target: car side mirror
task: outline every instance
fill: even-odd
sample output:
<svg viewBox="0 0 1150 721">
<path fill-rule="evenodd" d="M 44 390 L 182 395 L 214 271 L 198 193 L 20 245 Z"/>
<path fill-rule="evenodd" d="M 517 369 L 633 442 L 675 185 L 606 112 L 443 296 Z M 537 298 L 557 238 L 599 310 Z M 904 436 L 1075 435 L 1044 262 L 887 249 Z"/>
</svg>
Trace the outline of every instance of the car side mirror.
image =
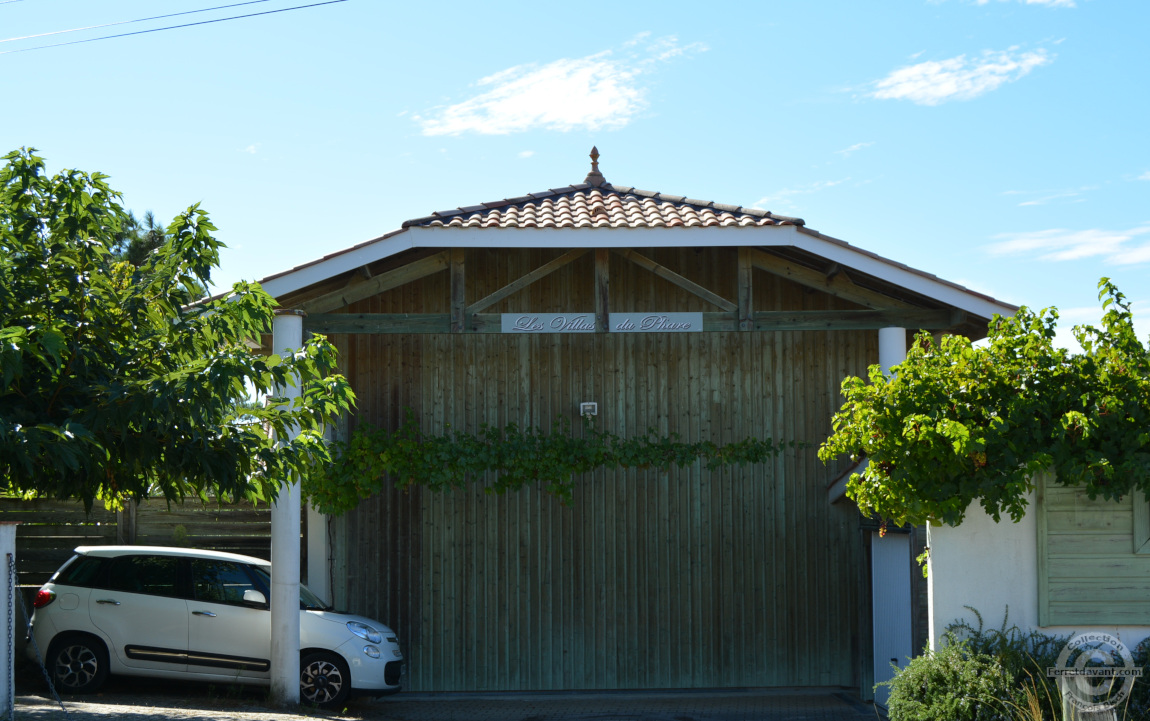
<svg viewBox="0 0 1150 721">
<path fill-rule="evenodd" d="M 253 605 L 266 607 L 268 605 L 266 598 L 262 592 L 254 589 L 245 589 L 243 596 L 244 603 Z"/>
</svg>

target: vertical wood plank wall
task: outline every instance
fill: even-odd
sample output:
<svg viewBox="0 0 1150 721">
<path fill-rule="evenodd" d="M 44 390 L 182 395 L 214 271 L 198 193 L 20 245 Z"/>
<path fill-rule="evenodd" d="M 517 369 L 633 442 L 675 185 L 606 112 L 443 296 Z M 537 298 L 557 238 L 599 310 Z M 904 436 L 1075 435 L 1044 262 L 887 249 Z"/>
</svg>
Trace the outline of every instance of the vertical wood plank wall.
<svg viewBox="0 0 1150 721">
<path fill-rule="evenodd" d="M 566 507 L 535 488 L 500 496 L 476 490 L 439 493 L 418 489 L 383 492 L 334 522 L 341 567 L 347 570 L 335 587 L 339 605 L 394 625 L 408 658 L 406 688 L 415 691 L 585 689 L 858 685 L 860 565 L 867 563 L 854 506 L 827 504 L 826 484 L 843 469 L 818 462 L 815 449 L 828 433 L 842 378 L 877 362 L 877 332 L 848 332 L 544 335 L 351 335 L 334 337 L 359 400 L 358 421 L 395 428 L 409 406 L 428 431 L 515 423 L 548 427 L 557 415 L 576 420 L 579 401 L 598 401 L 600 425 L 624 436 L 650 428 L 723 443 L 753 436 L 808 442 L 768 464 L 714 473 L 696 467 L 674 472 L 601 472 L 579 479 L 573 503 Z M 591 253 L 493 307 L 490 312 L 585 312 L 594 309 Z M 716 308 L 616 256 L 611 256 L 611 311 L 710 311 Z M 728 298 L 735 298 L 736 250 L 725 248 L 644 250 L 654 260 Z M 563 252 L 468 250 L 467 299 L 481 298 Z M 446 312 L 449 305 L 446 272 L 353 305 L 349 312 Z M 850 308 L 843 302 L 755 270 L 754 305 L 759 310 Z"/>
</svg>

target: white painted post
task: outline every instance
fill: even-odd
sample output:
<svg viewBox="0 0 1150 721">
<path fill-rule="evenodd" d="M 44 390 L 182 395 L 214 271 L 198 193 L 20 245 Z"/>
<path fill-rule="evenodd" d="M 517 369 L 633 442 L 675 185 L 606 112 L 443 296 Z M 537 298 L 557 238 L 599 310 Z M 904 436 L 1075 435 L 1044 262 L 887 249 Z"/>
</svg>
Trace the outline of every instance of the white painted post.
<svg viewBox="0 0 1150 721">
<path fill-rule="evenodd" d="M 909 536 L 889 534 L 884 538 L 876 532 L 870 534 L 872 573 L 872 656 L 875 683 L 893 678 L 892 661 L 901 668 L 905 660 L 913 655 L 912 622 L 913 600 L 910 581 L 911 557 Z M 891 368 L 906 359 L 906 329 L 899 327 L 879 328 L 879 364 L 887 375 L 891 375 Z M 875 703 L 885 708 L 890 690 L 883 686 L 876 691 Z"/>
<path fill-rule="evenodd" d="M 299 704 L 300 646 L 299 602 L 300 564 L 300 488 L 298 479 L 285 478 L 272 509 L 272 538 L 271 553 L 272 569 L 270 609 L 271 619 L 271 701 L 277 704 Z M 295 310 L 278 310 L 273 321 L 273 352 L 283 354 L 296 352 L 303 344 L 303 312 Z M 292 399 L 300 397 L 299 382 L 276 390 L 277 395 Z M 287 440 L 291 440 L 298 431 L 292 430 Z"/>
<path fill-rule="evenodd" d="M 3 564 L 4 590 L 0 594 L 0 608 L 5 609 L 5 618 L 6 632 L 0 646 L 0 666 L 3 670 L 4 679 L 0 687 L 0 707 L 5 718 L 13 718 L 14 706 L 14 654 L 16 634 L 16 612 L 19 602 L 13 595 L 18 592 L 15 588 L 14 578 L 11 572 L 15 559 L 15 547 L 17 522 L 0 522 L 0 560 Z"/>
<path fill-rule="evenodd" d="M 906 336 L 906 329 L 898 327 L 879 328 L 879 363 L 885 373 L 889 373 L 891 368 L 905 360 L 907 351 Z"/>
<path fill-rule="evenodd" d="M 329 604 L 334 603 L 329 580 L 329 566 L 328 517 L 310 506 L 307 506 L 307 548 L 308 568 L 306 584 L 311 591 Z"/>
</svg>

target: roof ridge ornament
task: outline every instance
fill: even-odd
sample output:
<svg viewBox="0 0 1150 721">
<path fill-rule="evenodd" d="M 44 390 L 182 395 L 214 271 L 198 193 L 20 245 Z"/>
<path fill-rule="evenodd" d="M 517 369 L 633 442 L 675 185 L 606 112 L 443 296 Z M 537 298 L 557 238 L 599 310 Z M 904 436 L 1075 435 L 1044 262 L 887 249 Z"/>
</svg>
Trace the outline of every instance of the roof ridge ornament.
<svg viewBox="0 0 1150 721">
<path fill-rule="evenodd" d="M 590 157 L 592 161 L 592 167 L 584 182 L 592 186 L 597 187 L 606 184 L 605 178 L 598 168 L 598 159 L 601 155 L 594 145 L 590 153 Z"/>
</svg>

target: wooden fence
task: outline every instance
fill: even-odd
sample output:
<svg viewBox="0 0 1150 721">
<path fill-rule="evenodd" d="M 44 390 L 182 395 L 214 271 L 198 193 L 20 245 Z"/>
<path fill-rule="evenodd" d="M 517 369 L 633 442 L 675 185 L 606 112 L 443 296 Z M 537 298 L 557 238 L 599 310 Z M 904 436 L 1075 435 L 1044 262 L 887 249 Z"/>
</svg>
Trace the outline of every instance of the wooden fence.
<svg viewBox="0 0 1150 721">
<path fill-rule="evenodd" d="M 71 554 L 74 548 L 83 545 L 129 544 L 159 546 L 177 546 L 226 551 L 270 559 L 270 508 L 246 504 L 204 505 L 194 500 L 169 506 L 164 500 L 149 500 L 122 512 L 108 510 L 98 503 L 88 513 L 79 501 L 23 500 L 0 497 L 0 520 L 17 522 L 17 566 L 20 586 L 39 588 Z"/>
</svg>

